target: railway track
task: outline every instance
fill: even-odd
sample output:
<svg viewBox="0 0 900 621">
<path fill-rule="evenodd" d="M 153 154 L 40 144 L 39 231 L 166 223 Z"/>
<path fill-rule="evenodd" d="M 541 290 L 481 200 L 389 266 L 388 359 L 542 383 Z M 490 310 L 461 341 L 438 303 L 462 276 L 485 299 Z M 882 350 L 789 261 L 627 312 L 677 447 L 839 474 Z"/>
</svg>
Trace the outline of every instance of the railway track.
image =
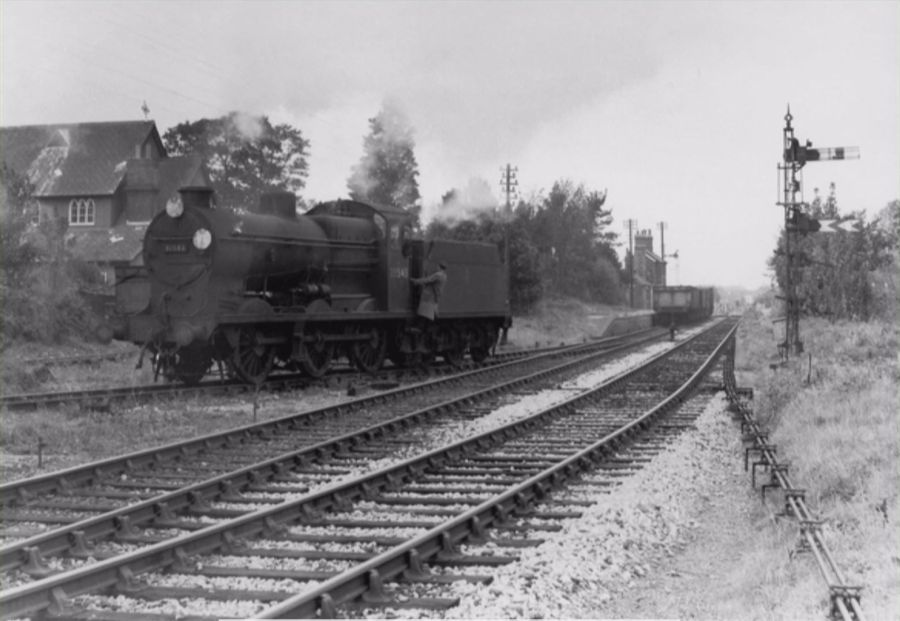
<svg viewBox="0 0 900 621">
<path fill-rule="evenodd" d="M 76 404 L 88 408 L 108 408 L 114 403 L 127 403 L 136 404 L 155 399 L 177 399 L 200 395 L 208 396 L 246 393 L 254 391 L 255 387 L 236 380 L 210 379 L 195 386 L 189 386 L 181 383 L 155 384 L 139 386 L 109 387 L 84 390 L 9 394 L 0 396 L 0 407 L 10 411 L 55 407 Z M 300 373 L 274 374 L 260 388 L 267 391 L 282 391 L 308 387 L 314 384 L 390 384 L 431 374 L 436 375 L 454 374 L 461 369 L 472 369 L 485 365 L 491 366 L 542 354 L 577 353 L 582 350 L 605 346 L 624 337 L 613 337 L 585 344 L 499 352 L 480 365 L 467 360 L 457 367 L 446 364 L 435 365 L 425 369 L 414 369 L 387 367 L 375 374 L 364 374 L 349 368 L 337 368 L 325 377 L 316 379 Z"/>
<path fill-rule="evenodd" d="M 200 502 L 222 496 L 223 491 L 255 480 L 255 489 L 265 494 L 271 486 L 267 481 L 300 464 L 316 461 L 351 446 L 358 452 L 367 440 L 433 419 L 464 402 L 477 413 L 484 402 L 504 393 L 548 381 L 575 368 L 595 365 L 598 359 L 625 352 L 658 338 L 656 332 L 610 341 L 572 358 L 548 354 L 467 372 L 452 378 L 442 378 L 333 406 L 113 458 L 0 486 L 4 509 L 1 534 L 8 542 L 0 551 L 0 566 L 6 573 L 21 568 L 30 575 L 44 574 L 42 557 L 85 548 L 81 543 L 115 535 L 157 518 L 160 511 L 172 514 Z M 294 491 L 305 492 L 308 486 Z"/>
<path fill-rule="evenodd" d="M 80 354 L 53 356 L 45 356 L 25 359 L 22 364 L 32 367 L 48 366 L 46 367 L 89 365 L 107 361 L 118 361 L 135 357 L 136 351 L 121 351 L 114 352 L 87 354 Z"/>
<path fill-rule="evenodd" d="M 400 576 L 423 585 L 484 578 L 479 575 L 435 573 L 430 566 L 489 566 L 509 559 L 464 559 L 455 546 L 485 536 L 488 529 L 524 533 L 513 517 L 527 512 L 530 521 L 569 516 L 570 512 L 542 512 L 533 506 L 588 467 L 623 464 L 616 456 L 637 435 L 650 439 L 627 450 L 638 453 L 659 445 L 658 429 L 647 433 L 657 418 L 682 402 L 711 366 L 735 331 L 733 320 L 717 326 L 596 389 L 578 393 L 524 419 L 363 475 L 353 475 L 353 463 L 391 452 L 400 440 L 395 430 L 409 427 L 388 425 L 364 443 L 347 441 L 316 459 L 295 461 L 293 471 L 275 467 L 268 478 L 259 475 L 221 487 L 213 500 L 201 495 L 190 511 L 194 519 L 173 517 L 172 507 L 157 500 L 149 517 L 155 530 L 136 535 L 119 521 L 119 542 L 104 549 L 86 547 L 94 541 L 84 533 L 69 532 L 67 538 L 76 543 L 73 555 L 110 556 L 0 593 L 0 606 L 13 617 L 50 612 L 73 618 L 133 618 L 118 603 L 119 612 L 108 612 L 117 598 L 107 598 L 103 591 L 111 588 L 146 612 L 146 602 L 176 597 L 242 600 L 251 608 L 230 604 L 231 609 L 202 608 L 210 616 L 330 616 L 338 605 L 359 600 L 384 603 L 390 598 L 383 584 Z M 465 399 L 462 404 L 438 404 L 438 411 L 472 418 L 480 415 Z M 210 580 L 253 577 L 241 587 L 209 589 Z M 320 491 L 300 491 L 301 483 L 315 478 L 333 481 Z M 163 570 L 194 577 L 190 586 L 173 586 Z M 31 572 L 41 570 L 40 554 L 33 549 L 24 553 Z M 401 596 L 421 607 L 449 605 L 441 598 L 420 601 Z M 406 529 L 384 537 L 368 533 L 388 527 Z M 190 532 L 173 538 L 163 530 L 174 527 Z M 204 525 L 214 509 L 222 522 Z M 526 538 L 508 542 L 508 547 L 532 544 Z M 130 539 L 150 546 L 137 549 L 127 548 Z M 349 481 L 333 483 L 335 474 L 348 474 Z M 676 420 L 669 429 L 685 426 Z"/>
</svg>

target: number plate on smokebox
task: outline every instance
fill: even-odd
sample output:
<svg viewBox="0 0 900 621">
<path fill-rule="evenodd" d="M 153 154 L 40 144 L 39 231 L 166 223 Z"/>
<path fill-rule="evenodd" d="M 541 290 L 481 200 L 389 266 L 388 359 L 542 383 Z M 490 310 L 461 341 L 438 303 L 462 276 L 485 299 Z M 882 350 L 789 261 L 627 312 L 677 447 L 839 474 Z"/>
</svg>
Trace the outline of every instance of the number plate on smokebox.
<svg viewBox="0 0 900 621">
<path fill-rule="evenodd" d="M 168 243 L 164 244 L 164 252 L 167 254 L 184 254 L 188 252 L 188 245 L 185 241 L 185 243 Z"/>
</svg>

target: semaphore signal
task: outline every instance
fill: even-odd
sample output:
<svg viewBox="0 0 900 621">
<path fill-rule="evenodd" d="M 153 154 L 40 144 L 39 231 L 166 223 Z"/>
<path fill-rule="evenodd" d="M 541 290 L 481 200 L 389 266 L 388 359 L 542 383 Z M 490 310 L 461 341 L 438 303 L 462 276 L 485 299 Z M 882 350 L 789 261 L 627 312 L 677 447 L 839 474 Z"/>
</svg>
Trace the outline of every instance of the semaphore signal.
<svg viewBox="0 0 900 621">
<path fill-rule="evenodd" d="M 783 199 L 776 203 L 784 208 L 785 246 L 783 254 L 786 259 L 784 296 L 778 296 L 785 301 L 785 332 L 784 341 L 778 345 L 784 359 L 802 353 L 803 347 L 799 334 L 800 301 L 796 289 L 795 268 L 802 267 L 798 252 L 792 252 L 791 248 L 798 243 L 797 237 L 817 232 L 830 233 L 856 230 L 858 222 L 852 219 L 832 220 L 818 220 L 808 213 L 810 205 L 802 200 L 802 168 L 809 162 L 852 159 L 858 159 L 860 155 L 858 147 L 842 147 L 814 148 L 812 142 L 807 140 L 803 146 L 795 136 L 791 122 L 793 118 L 788 105 L 783 132 L 784 147 L 782 164 L 777 165 L 781 175 Z"/>
</svg>

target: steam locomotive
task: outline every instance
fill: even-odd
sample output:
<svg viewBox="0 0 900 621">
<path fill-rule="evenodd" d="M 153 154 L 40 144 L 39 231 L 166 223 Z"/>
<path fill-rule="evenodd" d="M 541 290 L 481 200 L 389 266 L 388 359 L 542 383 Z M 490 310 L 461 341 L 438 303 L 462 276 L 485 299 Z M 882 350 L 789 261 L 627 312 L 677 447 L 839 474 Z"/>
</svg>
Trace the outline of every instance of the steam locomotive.
<svg viewBox="0 0 900 621">
<path fill-rule="evenodd" d="M 118 327 L 116 337 L 139 344 L 153 356 L 156 373 L 190 384 L 198 382 L 215 362 L 249 384 L 262 382 L 275 367 L 300 370 L 315 378 L 324 375 L 338 356 L 345 356 L 362 371 L 375 372 L 388 359 L 399 365 L 427 364 L 437 355 L 457 365 L 467 353 L 478 363 L 489 355 L 501 329 L 510 326 L 507 264 L 496 244 L 414 239 L 409 215 L 402 209 L 347 200 L 320 203 L 303 215 L 296 214 L 296 197 L 290 192 L 269 193 L 248 213 L 215 208 L 211 189 L 183 187 L 178 201 L 172 201 L 150 222 L 144 240 L 142 269 L 120 278 L 116 290 L 118 312 L 126 318 Z M 431 272 L 441 263 L 446 264 L 447 280 L 439 307 L 439 316 L 432 322 L 415 317 L 419 291 L 409 281 Z"/>
</svg>

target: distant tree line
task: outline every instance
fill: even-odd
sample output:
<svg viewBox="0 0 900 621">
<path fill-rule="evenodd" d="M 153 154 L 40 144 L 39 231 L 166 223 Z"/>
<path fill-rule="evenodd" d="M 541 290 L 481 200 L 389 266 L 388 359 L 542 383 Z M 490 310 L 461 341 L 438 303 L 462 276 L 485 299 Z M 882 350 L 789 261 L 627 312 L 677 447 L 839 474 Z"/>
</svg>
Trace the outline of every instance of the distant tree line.
<svg viewBox="0 0 900 621">
<path fill-rule="evenodd" d="M 545 295 L 569 296 L 589 301 L 611 304 L 620 303 L 620 285 L 622 268 L 615 249 L 617 235 L 609 229 L 612 219 L 611 210 L 605 208 L 606 194 L 590 190 L 565 179 L 554 184 L 550 191 L 519 202 L 507 217 L 502 207 L 489 208 L 455 221 L 433 220 L 426 230 L 426 237 L 490 241 L 505 245 L 508 234 L 511 288 L 511 302 L 515 311 L 525 311 Z M 445 204 L 455 199 L 455 192 L 449 192 L 444 197 Z"/>
<path fill-rule="evenodd" d="M 897 298 L 898 250 L 898 231 L 900 227 L 900 201 L 894 200 L 868 221 L 864 212 L 858 211 L 842 214 L 837 201 L 835 184 L 831 183 L 828 197 L 823 198 L 816 189 L 815 199 L 810 203 L 808 215 L 818 220 L 837 220 L 849 217 L 859 222 L 858 229 L 853 232 L 817 232 L 795 236 L 798 242 L 792 244 L 793 265 L 792 278 L 802 311 L 808 315 L 839 319 L 867 320 L 874 316 L 895 317 Z M 787 285 L 787 258 L 785 254 L 785 231 L 781 232 L 776 249 L 769 261 L 779 288 L 784 291 Z"/>
</svg>

